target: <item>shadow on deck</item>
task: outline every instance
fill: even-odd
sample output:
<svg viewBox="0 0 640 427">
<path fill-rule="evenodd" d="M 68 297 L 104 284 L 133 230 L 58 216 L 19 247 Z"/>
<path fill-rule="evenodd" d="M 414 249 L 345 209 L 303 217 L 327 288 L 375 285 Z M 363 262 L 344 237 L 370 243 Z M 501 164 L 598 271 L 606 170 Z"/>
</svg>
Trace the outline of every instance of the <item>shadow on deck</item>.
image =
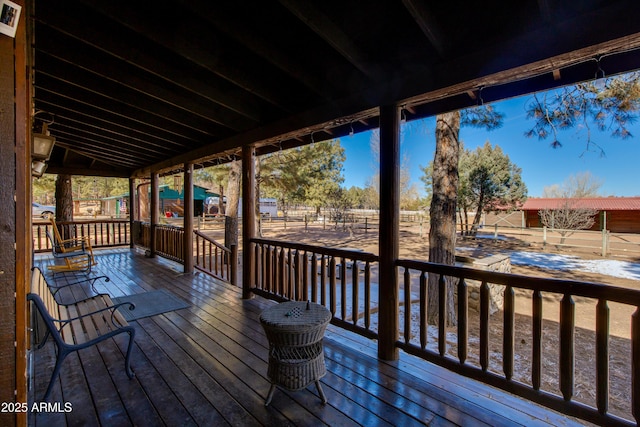
<svg viewBox="0 0 640 427">
<path fill-rule="evenodd" d="M 376 359 L 376 343 L 333 326 L 329 327 L 325 336 L 325 354 L 328 373 L 321 381 L 329 403 L 322 404 L 313 385 L 299 392 L 276 391 L 270 407 L 263 406 L 270 384 L 266 377 L 268 343 L 259 321 L 260 312 L 274 302 L 257 297 L 250 300 L 241 300 L 241 290 L 217 281 L 204 274 L 181 275 L 182 266 L 160 258 L 152 259 L 129 249 L 97 251 L 98 265 L 92 274 L 106 274 L 112 281 L 99 285 L 99 289 L 115 297 L 165 288 L 191 305 L 187 308 L 133 321 L 136 331 L 132 362 L 135 378 L 130 380 L 123 369 L 126 342 L 117 337 L 69 356 L 65 361 L 45 412 L 30 412 L 29 424 L 33 426 L 95 425 L 110 426 L 202 425 L 207 426 L 297 425 L 302 426 L 331 425 L 554 425 L 581 425 L 573 420 L 519 398 L 402 353 L 399 362 L 386 362 Z M 30 399 L 42 397 L 55 360 L 53 343 L 49 342 L 42 349 L 31 352 Z M 36 266 L 53 262 L 48 256 L 36 256 Z M 56 275 L 56 280 L 65 280 L 62 275 Z"/>
</svg>

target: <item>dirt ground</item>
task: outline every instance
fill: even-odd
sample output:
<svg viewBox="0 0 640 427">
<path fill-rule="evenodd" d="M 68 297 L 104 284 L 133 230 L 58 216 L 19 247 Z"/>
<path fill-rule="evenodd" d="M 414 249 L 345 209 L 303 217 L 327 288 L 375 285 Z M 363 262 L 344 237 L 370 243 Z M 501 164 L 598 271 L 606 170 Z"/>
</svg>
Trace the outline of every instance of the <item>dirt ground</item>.
<svg viewBox="0 0 640 427">
<path fill-rule="evenodd" d="M 628 306 L 610 303 L 610 395 L 609 412 L 627 419 L 632 419 L 630 405 L 631 388 L 630 373 L 631 363 L 630 322 L 632 311 Z M 581 298 L 575 298 L 576 314 L 575 340 L 576 346 L 574 399 L 595 407 L 596 368 L 595 363 L 595 302 Z M 265 238 L 298 242 L 329 247 L 354 248 L 377 254 L 378 250 L 378 234 L 374 232 L 358 232 L 310 227 L 307 231 L 302 228 L 276 229 L 266 229 L 263 234 Z M 559 301 L 555 295 L 544 295 L 543 356 L 543 368 L 542 389 L 559 395 L 558 333 Z M 531 306 L 530 293 L 519 290 L 516 294 L 516 319 L 515 380 L 531 384 Z M 606 284 L 640 290 L 640 281 L 619 278 L 581 271 L 561 271 L 535 267 L 512 265 L 512 273 L 540 277 L 550 277 Z M 460 240 L 456 246 L 476 255 L 501 253 L 526 250 L 543 252 L 542 248 L 514 239 L 494 241 L 489 239 Z M 426 261 L 428 257 L 428 243 L 426 234 L 421 238 L 419 229 L 401 229 L 400 242 L 400 258 Z M 491 316 L 490 370 L 502 373 L 502 311 Z M 474 325 L 478 324 L 476 312 L 470 314 L 469 363 L 477 363 L 478 334 Z M 544 252 L 551 252 L 574 255 L 587 259 L 603 259 L 594 251 L 545 248 Z M 450 344 L 450 355 L 456 356 L 456 342 Z M 639 262 L 638 257 L 626 259 L 632 262 Z"/>
</svg>

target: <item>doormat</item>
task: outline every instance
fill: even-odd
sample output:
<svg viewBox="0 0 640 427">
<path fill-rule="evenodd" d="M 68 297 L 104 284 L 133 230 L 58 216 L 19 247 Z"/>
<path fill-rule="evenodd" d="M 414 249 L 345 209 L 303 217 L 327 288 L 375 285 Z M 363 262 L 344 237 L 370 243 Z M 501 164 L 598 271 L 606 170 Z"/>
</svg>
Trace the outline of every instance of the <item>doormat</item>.
<svg viewBox="0 0 640 427">
<path fill-rule="evenodd" d="M 127 321 L 131 321 L 189 307 L 190 305 L 167 290 L 162 289 L 153 291 L 119 297 L 112 298 L 114 304 L 129 302 L 135 304 L 135 308 L 130 311 L 127 305 L 123 306 L 118 309 Z"/>
</svg>

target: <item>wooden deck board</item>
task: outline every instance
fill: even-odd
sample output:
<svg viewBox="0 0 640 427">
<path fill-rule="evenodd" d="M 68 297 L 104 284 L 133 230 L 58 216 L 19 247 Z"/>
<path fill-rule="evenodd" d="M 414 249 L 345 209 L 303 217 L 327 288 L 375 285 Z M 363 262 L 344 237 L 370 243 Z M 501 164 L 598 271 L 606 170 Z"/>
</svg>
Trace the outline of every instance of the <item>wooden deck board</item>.
<svg viewBox="0 0 640 427">
<path fill-rule="evenodd" d="M 67 357 L 49 402 L 71 402 L 74 410 L 69 413 L 39 413 L 29 415 L 29 425 L 231 425 L 235 426 L 280 425 L 312 426 L 321 425 L 365 426 L 410 425 L 450 426 L 455 425 L 578 425 L 575 421 L 509 394 L 468 379 L 405 354 L 396 363 L 377 360 L 376 343 L 330 325 L 325 336 L 325 355 L 328 372 L 321 382 L 329 402 L 323 406 L 314 385 L 297 392 L 277 390 L 269 408 L 263 405 L 270 386 L 267 376 L 268 343 L 259 321 L 260 311 L 274 303 L 260 298 L 241 300 L 241 290 L 218 282 L 203 274 L 183 275 L 176 264 L 162 259 L 150 259 L 130 250 L 96 251 L 98 264 L 92 274 L 107 274 L 112 281 L 96 286 L 113 297 L 165 288 L 189 303 L 190 307 L 131 322 L 137 330 L 131 364 L 136 377 L 130 380 L 124 371 L 126 337 L 118 337 Z M 55 359 L 50 341 L 43 349 L 33 351 L 34 377 L 32 395 L 38 397 L 44 393 Z M 73 292 L 73 298 L 91 294 L 90 286 Z M 58 280 L 73 280 L 69 276 L 55 275 Z M 46 258 L 38 258 L 40 263 L 47 263 Z"/>
</svg>

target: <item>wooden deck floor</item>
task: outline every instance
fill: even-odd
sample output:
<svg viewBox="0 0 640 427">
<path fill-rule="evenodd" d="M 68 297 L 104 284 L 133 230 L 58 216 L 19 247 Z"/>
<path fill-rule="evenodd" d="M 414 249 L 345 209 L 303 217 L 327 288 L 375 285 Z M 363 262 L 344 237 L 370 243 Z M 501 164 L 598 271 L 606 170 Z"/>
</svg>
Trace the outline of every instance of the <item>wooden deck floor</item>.
<svg viewBox="0 0 640 427">
<path fill-rule="evenodd" d="M 116 338 L 71 355 L 66 360 L 49 402 L 60 403 L 61 411 L 34 413 L 29 414 L 29 424 L 35 426 L 162 426 L 213 426 L 294 425 L 298 426 L 469 425 L 579 425 L 575 421 L 498 390 L 460 376 L 405 354 L 396 363 L 377 360 L 375 343 L 330 325 L 325 338 L 325 352 L 328 374 L 321 380 L 329 403 L 322 405 L 314 386 L 299 392 L 276 391 L 270 407 L 263 406 L 270 384 L 266 377 L 268 344 L 258 319 L 261 311 L 274 302 L 258 298 L 242 301 L 240 290 L 216 281 L 204 274 L 181 275 L 181 266 L 162 259 L 150 259 L 132 250 L 100 250 L 97 254 L 98 266 L 93 274 L 107 274 L 112 280 L 101 288 L 115 297 L 166 288 L 190 304 L 188 308 L 134 321 L 136 332 L 132 366 L 136 376 L 130 380 L 123 370 L 126 339 Z M 50 342 L 32 353 L 31 396 L 42 397 L 53 368 L 55 346 Z M 36 264 L 42 265 L 52 261 L 36 256 Z"/>
</svg>

